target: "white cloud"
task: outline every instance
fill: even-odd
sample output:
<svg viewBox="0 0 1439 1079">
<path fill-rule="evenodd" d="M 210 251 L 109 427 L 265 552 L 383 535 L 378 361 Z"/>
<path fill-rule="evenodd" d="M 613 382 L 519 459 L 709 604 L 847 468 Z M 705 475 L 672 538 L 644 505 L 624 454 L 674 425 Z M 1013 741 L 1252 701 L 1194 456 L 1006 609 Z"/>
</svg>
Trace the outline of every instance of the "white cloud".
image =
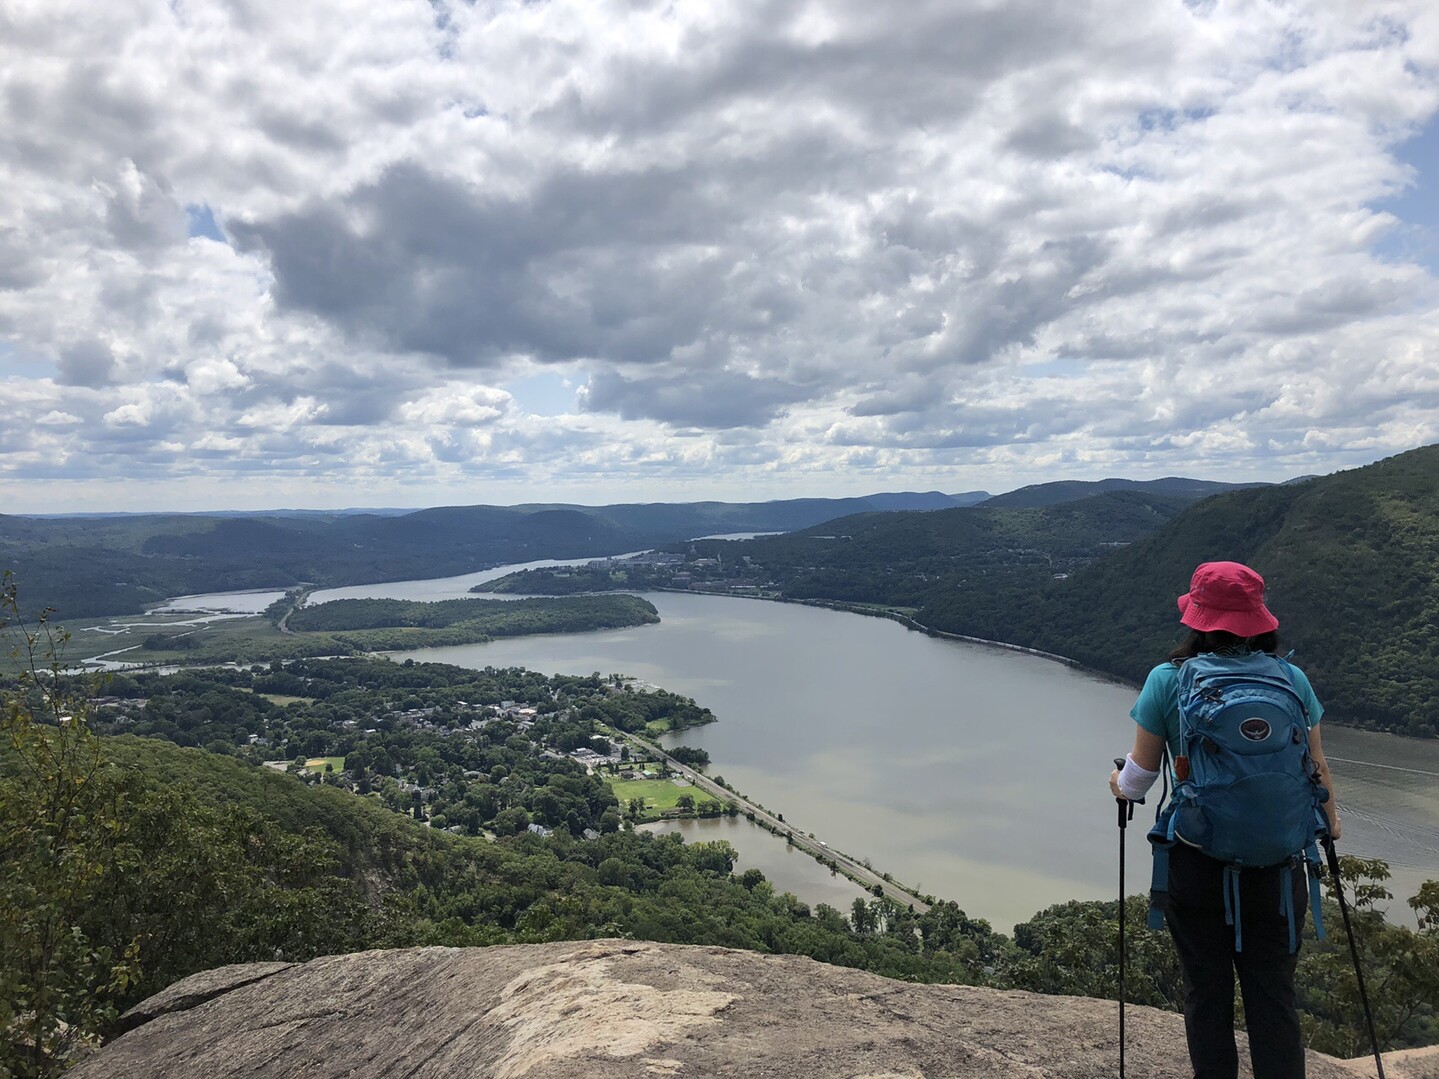
<svg viewBox="0 0 1439 1079">
<path fill-rule="evenodd" d="M 0 466 L 34 509 L 45 509 L 57 472 L 96 497 L 192 500 L 218 489 L 241 505 L 353 501 L 356 483 L 413 501 L 467 501 L 478 477 L 519 498 L 749 497 L 907 486 L 997 487 L 1059 475 L 1172 473 L 1267 478 L 1344 466 L 1439 437 L 1439 288 L 1425 269 L 1378 253 L 1395 219 L 1372 208 L 1415 179 L 1392 151 L 1439 112 L 1439 17 L 1424 0 L 1099 4 L 915 2 L 902 18 L 857 0 L 795 6 L 768 0 L 662 8 L 605 0 L 431 4 L 334 0 L 291 6 L 133 0 L 104 6 L 12 3 L 0 23 L 0 369 L 0 404 L 26 410 L 51 441 L 0 440 Z M 544 368 L 570 379 L 584 412 L 537 417 L 518 405 Z M 228 242 L 185 234 L 208 211 Z"/>
<path fill-rule="evenodd" d="M 79 417 L 59 410 L 52 409 L 34 421 L 37 425 L 57 427 L 74 425 L 82 422 Z"/>
<path fill-rule="evenodd" d="M 221 358 L 211 358 L 192 363 L 186 369 L 185 374 L 186 382 L 195 393 L 202 395 L 210 395 L 226 391 L 241 389 L 251 384 L 251 379 L 246 375 L 230 360 Z"/>
<path fill-rule="evenodd" d="M 418 426 L 472 427 L 490 424 L 504 415 L 514 402 L 511 395 L 503 390 L 486 387 L 456 387 L 439 388 L 425 393 L 418 398 L 401 406 L 397 414 L 401 421 Z"/>
<path fill-rule="evenodd" d="M 252 408 L 241 415 L 235 421 L 236 425 L 266 432 L 282 431 L 317 420 L 327 408 L 310 397 L 301 397 L 288 404 L 266 404 Z"/>
<path fill-rule="evenodd" d="M 126 404 L 104 414 L 104 422 L 110 427 L 143 427 L 149 425 L 152 413 L 148 401 Z"/>
</svg>

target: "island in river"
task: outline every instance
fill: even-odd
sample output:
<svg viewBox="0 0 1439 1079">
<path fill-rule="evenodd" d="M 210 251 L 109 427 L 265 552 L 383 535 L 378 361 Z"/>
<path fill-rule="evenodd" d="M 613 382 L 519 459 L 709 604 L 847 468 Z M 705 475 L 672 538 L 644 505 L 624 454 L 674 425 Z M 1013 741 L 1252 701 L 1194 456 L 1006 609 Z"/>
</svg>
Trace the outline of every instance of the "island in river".
<svg viewBox="0 0 1439 1079">
<path fill-rule="evenodd" d="M 640 626 L 660 621 L 654 605 L 638 596 L 618 594 L 506 600 L 450 599 L 432 602 L 392 599 L 341 599 L 306 606 L 303 592 L 290 592 L 268 606 L 263 614 L 212 612 L 158 611 L 141 618 L 121 617 L 68 626 L 71 636 L 65 659 L 72 663 L 103 661 L 108 665 L 195 666 L 232 663 L 240 665 L 318 656 L 350 656 L 425 647 L 484 643 L 495 639 L 536 634 L 573 633 Z"/>
</svg>

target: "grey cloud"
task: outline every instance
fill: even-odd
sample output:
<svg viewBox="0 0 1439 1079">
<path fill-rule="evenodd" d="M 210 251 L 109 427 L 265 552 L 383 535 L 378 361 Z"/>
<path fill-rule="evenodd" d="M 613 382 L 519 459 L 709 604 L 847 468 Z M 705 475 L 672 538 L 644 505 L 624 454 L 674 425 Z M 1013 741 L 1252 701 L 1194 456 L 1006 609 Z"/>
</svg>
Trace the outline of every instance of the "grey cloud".
<svg viewBox="0 0 1439 1079">
<path fill-rule="evenodd" d="M 284 305 L 321 314 L 359 337 L 377 340 L 390 349 L 430 353 L 457 365 L 490 365 L 508 353 L 526 353 L 546 361 L 595 355 L 632 362 L 652 362 L 699 338 L 723 285 L 719 268 L 686 256 L 686 248 L 700 239 L 701 221 L 713 223 L 715 215 L 699 206 L 705 200 L 662 169 L 627 175 L 558 174 L 542 185 L 528 203 L 497 198 L 409 163 L 388 170 L 380 180 L 351 194 L 346 205 L 314 205 L 277 220 L 230 223 L 238 243 L 268 252 L 276 278 L 276 300 Z M 370 223 L 363 230 L 351 223 L 357 215 Z"/>
<path fill-rule="evenodd" d="M 942 346 L 942 357 L 948 361 L 965 365 L 982 364 L 1010 345 L 1032 345 L 1036 331 L 1065 312 L 1073 304 L 1069 293 L 1088 273 L 1104 263 L 1109 253 L 1109 244 L 1096 236 L 1045 242 L 1024 269 L 1006 278 L 981 283 L 968 305 L 971 309 L 955 321 Z"/>
<path fill-rule="evenodd" d="M 813 45 L 776 32 L 804 9 L 783 0 L 736 7 L 720 35 L 693 36 L 682 43 L 680 59 L 672 65 L 630 65 L 603 86 L 565 94 L 543 118 L 578 131 L 612 130 L 633 135 L 678 126 L 717 103 L 808 98 L 839 103 L 874 129 L 896 130 L 938 121 L 949 122 L 975 106 L 981 87 L 1007 70 L 1041 62 L 1094 33 L 1095 25 L 1078 10 L 1031 0 L 981 8 L 934 0 L 907 4 L 900 18 L 890 9 L 856 0 L 825 5 L 823 11 L 836 27 L 834 39 Z"/>
<path fill-rule="evenodd" d="M 1331 280 L 1292 297 L 1274 297 L 1255 312 L 1253 327 L 1261 332 L 1284 335 L 1312 332 L 1330 328 L 1383 311 L 1401 299 L 1405 292 L 1390 280 Z"/>
<path fill-rule="evenodd" d="M 57 360 L 58 380 L 63 385 L 94 388 L 109 385 L 113 380 L 115 372 L 115 358 L 109 346 L 97 340 L 89 340 L 79 342 L 62 349 Z"/>
<path fill-rule="evenodd" d="M 986 447 L 1040 440 L 1058 430 L 1072 428 L 1072 424 L 1055 422 L 1056 413 L 1048 413 L 1049 423 L 1038 425 L 1034 405 L 1023 409 L 983 408 L 957 409 L 941 416 L 931 416 L 924 422 L 905 423 L 889 417 L 876 428 L 856 428 L 840 424 L 827 439 L 832 445 L 934 450 Z"/>
<path fill-rule="evenodd" d="M 99 293 L 99 300 L 105 312 L 113 318 L 123 319 L 135 326 L 149 321 L 163 319 L 165 314 L 159 305 L 159 297 L 162 285 L 153 275 L 142 273 L 122 273 L 111 274 L 103 278 Z"/>
<path fill-rule="evenodd" d="M 1094 136 L 1073 124 L 1064 117 L 1052 112 L 1044 112 L 1018 125 L 1007 137 L 1008 145 L 1028 155 L 1039 158 L 1055 158 L 1090 149 L 1097 145 Z"/>
<path fill-rule="evenodd" d="M 1256 427 L 1255 415 L 1273 403 L 1279 392 L 1278 385 L 1215 385 L 1213 380 L 1202 380 L 1203 392 L 1183 393 L 1183 386 L 1163 387 L 1150 393 L 1151 400 L 1139 405 L 1132 401 L 1113 400 L 1101 402 L 1089 418 L 1092 431 L 1102 437 L 1121 437 L 1136 431 L 1144 431 L 1154 438 L 1181 436 L 1208 429 L 1230 427 L 1238 431 L 1250 431 Z M 1165 405 L 1161 411 L 1154 406 Z"/>
<path fill-rule="evenodd" d="M 298 115 L 283 102 L 261 108 L 256 118 L 257 124 L 266 135 L 277 143 L 302 151 L 329 153 L 343 149 L 345 142 L 343 135 L 330 123 Z"/>
<path fill-rule="evenodd" d="M 856 404 L 847 409 L 849 414 L 858 417 L 885 416 L 908 412 L 919 412 L 932 410 L 936 404 L 936 398 L 943 394 L 943 389 L 934 385 L 931 380 L 911 377 L 907 378 L 901 377 L 895 384 L 872 390 Z"/>
<path fill-rule="evenodd" d="M 1223 194 L 1199 195 L 1169 209 L 1157 217 L 1154 224 L 1155 232 L 1161 235 L 1177 234 L 1197 230 L 1209 230 L 1234 223 L 1263 210 L 1262 200 L 1247 196 L 1241 192 L 1227 192 Z"/>
<path fill-rule="evenodd" d="M 327 407 L 324 414 L 316 422 L 324 425 L 341 426 L 378 426 L 392 417 L 397 403 L 392 390 L 383 387 L 337 392 L 326 399 Z"/>
<path fill-rule="evenodd" d="M 724 371 L 701 371 L 686 375 L 653 377 L 631 380 L 610 371 L 593 376 L 582 397 L 584 407 L 591 411 L 615 412 L 625 419 L 651 418 L 671 425 L 710 428 L 761 426 L 773 420 L 788 405 L 809 396 L 809 391 L 775 378 L 760 378 Z"/>
<path fill-rule="evenodd" d="M 249 401 L 278 400 L 290 403 L 303 396 L 312 396 L 327 406 L 323 415 L 313 422 L 329 426 L 377 426 L 390 419 L 406 394 L 428 381 L 420 373 L 400 364 L 370 364 L 363 366 L 333 361 L 319 361 L 288 370 L 280 375 L 262 374 L 255 378 L 255 390 L 246 397 Z"/>
<path fill-rule="evenodd" d="M 191 344 L 198 346 L 212 346 L 221 342 L 232 329 L 228 320 L 216 313 L 207 313 L 191 320 L 186 328 L 186 337 Z"/>
<path fill-rule="evenodd" d="M 43 271 L 37 261 L 31 256 L 20 230 L 10 227 L 0 227 L 0 290 L 15 290 L 27 288 L 40 282 L 43 276 Z"/>
<path fill-rule="evenodd" d="M 119 247 L 131 249 L 153 248 L 181 242 L 187 234 L 187 219 L 183 209 L 154 179 L 127 161 L 126 166 L 114 180 L 106 198 L 106 225 Z"/>
<path fill-rule="evenodd" d="M 29 119 L 30 123 L 19 126 L 10 145 L 19 158 L 55 180 L 64 177 L 87 185 L 91 180 L 95 162 L 135 161 L 142 168 L 165 157 L 155 104 L 135 94 L 121 92 L 112 78 L 112 68 L 105 57 L 70 58 L 61 66 L 59 77 L 37 68 L 33 73 L 19 70 L 6 80 L 5 98 L 12 116 Z"/>
</svg>

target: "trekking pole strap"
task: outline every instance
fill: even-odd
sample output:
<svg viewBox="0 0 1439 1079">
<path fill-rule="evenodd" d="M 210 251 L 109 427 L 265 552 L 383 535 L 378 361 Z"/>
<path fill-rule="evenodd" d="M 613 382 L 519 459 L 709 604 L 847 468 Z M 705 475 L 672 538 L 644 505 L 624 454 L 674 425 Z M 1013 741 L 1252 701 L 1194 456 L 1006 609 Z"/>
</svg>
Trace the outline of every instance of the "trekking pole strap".
<svg viewBox="0 0 1439 1079">
<path fill-rule="evenodd" d="M 1294 865 L 1292 861 L 1283 867 L 1281 874 L 1281 890 L 1280 913 L 1285 917 L 1288 931 L 1289 954 L 1297 954 L 1299 943 L 1296 922 L 1296 913 L 1294 901 Z"/>
<path fill-rule="evenodd" d="M 1240 869 L 1232 865 L 1225 865 L 1223 872 L 1224 907 L 1226 924 L 1233 925 L 1235 936 L 1235 952 L 1242 952 L 1242 930 L 1240 902 Z"/>
</svg>

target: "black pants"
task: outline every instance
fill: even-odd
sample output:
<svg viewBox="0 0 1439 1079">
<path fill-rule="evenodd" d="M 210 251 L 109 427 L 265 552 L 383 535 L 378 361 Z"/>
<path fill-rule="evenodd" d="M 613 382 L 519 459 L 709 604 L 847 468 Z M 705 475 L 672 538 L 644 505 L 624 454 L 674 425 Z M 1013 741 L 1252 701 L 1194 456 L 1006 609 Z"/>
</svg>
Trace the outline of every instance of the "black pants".
<svg viewBox="0 0 1439 1079">
<path fill-rule="evenodd" d="M 1178 842 L 1170 852 L 1168 921 L 1186 982 L 1185 1019 L 1189 1051 L 1196 1079 L 1234 1079 L 1239 1071 L 1234 1029 L 1234 976 L 1237 969 L 1244 1007 L 1255 1079 L 1302 1079 L 1306 1070 L 1294 985 L 1298 956 L 1289 952 L 1289 922 L 1281 908 L 1282 867 L 1245 870 L 1240 874 L 1240 914 L 1243 950 L 1236 952 L 1234 926 L 1226 924 L 1222 863 Z M 1307 897 L 1303 863 L 1293 869 L 1293 897 L 1296 922 L 1302 926 Z"/>
</svg>

